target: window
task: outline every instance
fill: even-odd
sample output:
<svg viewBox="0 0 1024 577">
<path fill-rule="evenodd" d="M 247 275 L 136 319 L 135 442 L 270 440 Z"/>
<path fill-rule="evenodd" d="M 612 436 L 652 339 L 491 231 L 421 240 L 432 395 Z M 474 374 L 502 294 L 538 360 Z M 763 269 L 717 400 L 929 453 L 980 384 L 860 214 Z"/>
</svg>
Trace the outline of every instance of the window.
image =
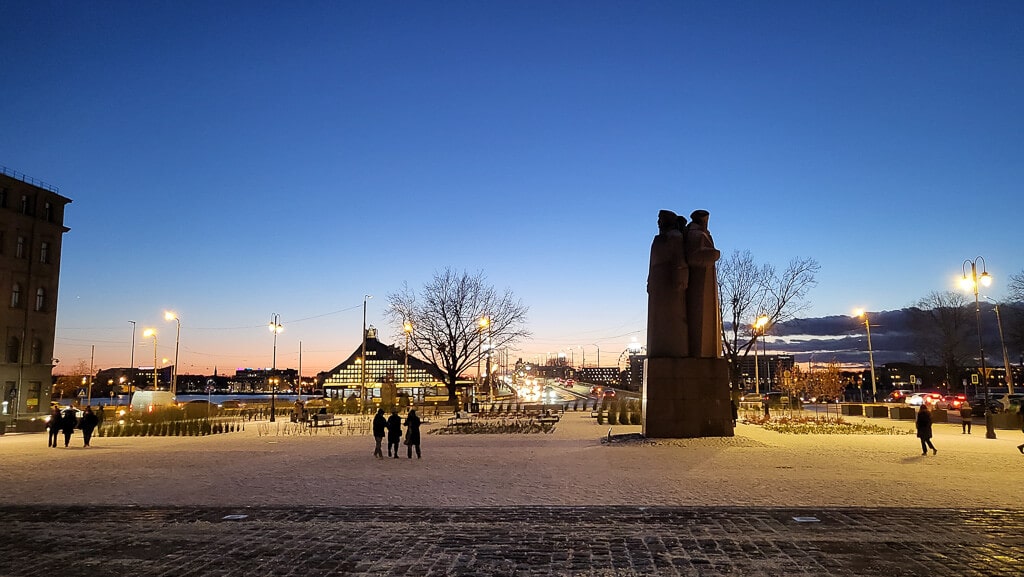
<svg viewBox="0 0 1024 577">
<path fill-rule="evenodd" d="M 0 208 L 6 208 L 7 204 L 7 197 L 8 189 L 5 187 L 0 187 Z"/>
<path fill-rule="evenodd" d="M 17 239 L 16 254 L 16 258 L 25 258 L 25 237 L 19 235 Z"/>
<path fill-rule="evenodd" d="M 19 361 L 21 344 L 19 339 L 15 336 L 11 336 L 8 341 L 7 354 L 7 361 L 11 363 L 16 363 Z"/>
<path fill-rule="evenodd" d="M 28 195 L 22 195 L 21 200 L 21 214 L 29 214 L 29 199 Z"/>
<path fill-rule="evenodd" d="M 45 264 L 49 262 L 49 242 L 41 242 L 40 253 L 40 262 Z"/>
<path fill-rule="evenodd" d="M 11 302 L 11 308 L 19 308 L 21 301 L 21 289 L 20 284 L 14 283 L 12 287 Z"/>
<path fill-rule="evenodd" d="M 35 311 L 43 311 L 45 307 L 45 289 L 41 287 L 37 289 L 36 298 Z"/>
<path fill-rule="evenodd" d="M 37 338 L 33 339 L 31 351 L 31 364 L 38 364 L 42 363 L 42 341 Z"/>
<path fill-rule="evenodd" d="M 53 222 L 53 204 L 47 201 L 44 205 L 44 219 L 48 222 Z"/>
</svg>

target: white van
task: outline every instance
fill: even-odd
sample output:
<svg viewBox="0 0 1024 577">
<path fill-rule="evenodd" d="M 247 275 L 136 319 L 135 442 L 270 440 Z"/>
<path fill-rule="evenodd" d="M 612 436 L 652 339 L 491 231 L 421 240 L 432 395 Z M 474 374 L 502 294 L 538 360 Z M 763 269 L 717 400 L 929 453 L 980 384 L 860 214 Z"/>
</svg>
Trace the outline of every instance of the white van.
<svg viewBox="0 0 1024 577">
<path fill-rule="evenodd" d="M 130 406 L 132 411 L 149 412 L 155 409 L 176 405 L 175 396 L 171 391 L 136 391 L 132 397 Z"/>
</svg>

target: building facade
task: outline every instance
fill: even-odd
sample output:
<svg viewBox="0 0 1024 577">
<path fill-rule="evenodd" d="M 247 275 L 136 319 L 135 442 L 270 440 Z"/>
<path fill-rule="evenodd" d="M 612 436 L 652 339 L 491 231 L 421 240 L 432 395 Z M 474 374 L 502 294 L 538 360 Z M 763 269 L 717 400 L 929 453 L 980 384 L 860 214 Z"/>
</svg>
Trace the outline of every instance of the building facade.
<svg viewBox="0 0 1024 577">
<path fill-rule="evenodd" d="M 444 402 L 448 397 L 443 374 L 432 365 L 409 354 L 402 348 L 381 343 L 378 339 L 376 329 L 371 326 L 367 331 L 365 339 L 366 363 L 364 368 L 362 356 L 362 345 L 336 367 L 319 375 L 318 387 L 322 387 L 325 395 L 330 398 L 347 398 L 354 395 L 366 402 L 372 402 L 376 399 L 380 399 L 382 386 L 386 382 L 394 383 L 399 394 L 406 394 L 415 402 Z"/>
<path fill-rule="evenodd" d="M 62 242 L 63 234 L 70 230 L 64 226 L 65 206 L 72 200 L 60 195 L 57 188 L 0 167 L 0 288 L 6 297 L 0 304 L 0 331 L 4 346 L 0 361 L 0 390 L 3 394 L 0 410 L 0 420 L 8 422 L 21 418 L 38 416 L 48 412 L 52 385 L 53 355 Z"/>
</svg>

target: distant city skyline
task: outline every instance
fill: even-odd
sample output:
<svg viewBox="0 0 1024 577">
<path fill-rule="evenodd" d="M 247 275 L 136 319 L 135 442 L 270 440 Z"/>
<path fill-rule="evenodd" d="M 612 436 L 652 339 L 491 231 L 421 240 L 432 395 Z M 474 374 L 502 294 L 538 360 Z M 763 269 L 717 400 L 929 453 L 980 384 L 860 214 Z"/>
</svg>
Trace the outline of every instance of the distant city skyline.
<svg viewBox="0 0 1024 577">
<path fill-rule="evenodd" d="M 208 373 L 271 365 L 270 315 L 281 315 L 276 365 L 297 368 L 301 341 L 305 376 L 333 367 L 361 341 L 363 295 L 371 294 L 366 316 L 385 342 L 399 342 L 400 331 L 383 320 L 387 293 L 422 285 L 444 267 L 483 273 L 497 289 L 509 289 L 529 307 L 530 339 L 509 355 L 529 359 L 560 351 L 618 356 L 633 338 L 645 342 L 646 274 L 658 209 L 711 211 L 710 230 L 723 254 L 749 249 L 756 260 L 783 269 L 793 257 L 812 257 L 822 265 L 806 317 L 901 309 L 934 291 L 953 290 L 964 260 L 981 255 L 996 280 L 989 297 L 1004 298 L 1007 277 L 1024 270 L 1017 222 L 1024 206 L 1024 116 L 1023 37 L 1024 5 L 1018 2 L 789 2 L 779 5 L 752 2 L 346 3 L 298 7 L 241 3 L 77 3 L 13 0 L 0 7 L 0 57 L 10 90 L 0 102 L 0 164 L 57 186 L 68 199 L 55 349 L 58 372 L 95 354 L 95 367 L 128 366 L 135 320 L 135 365 L 153 354 L 143 328 L 158 330 L 158 358 L 173 358 L 176 325 L 163 319 L 167 309 L 181 315 L 180 373 Z"/>
</svg>

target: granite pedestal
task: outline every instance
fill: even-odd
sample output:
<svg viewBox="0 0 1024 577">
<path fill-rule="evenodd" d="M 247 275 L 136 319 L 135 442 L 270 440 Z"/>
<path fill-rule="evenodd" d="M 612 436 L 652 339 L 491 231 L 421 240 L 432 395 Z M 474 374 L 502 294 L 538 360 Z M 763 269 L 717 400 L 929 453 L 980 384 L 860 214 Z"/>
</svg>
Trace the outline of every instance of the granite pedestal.
<svg viewBox="0 0 1024 577">
<path fill-rule="evenodd" d="M 730 400 L 728 364 L 724 359 L 710 358 L 647 358 L 644 367 L 643 410 L 643 435 L 649 438 L 731 437 L 734 433 Z"/>
</svg>

